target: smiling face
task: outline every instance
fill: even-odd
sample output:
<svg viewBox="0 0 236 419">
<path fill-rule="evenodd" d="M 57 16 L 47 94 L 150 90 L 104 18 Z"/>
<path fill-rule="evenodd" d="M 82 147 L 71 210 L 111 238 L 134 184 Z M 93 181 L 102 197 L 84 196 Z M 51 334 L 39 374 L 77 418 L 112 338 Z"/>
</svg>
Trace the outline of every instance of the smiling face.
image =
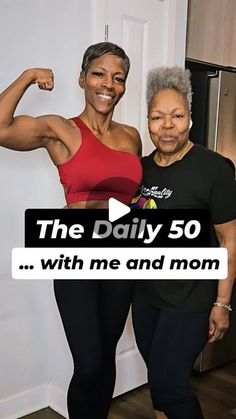
<svg viewBox="0 0 236 419">
<path fill-rule="evenodd" d="M 126 78 L 125 63 L 123 59 L 117 56 L 107 53 L 93 60 L 85 76 L 81 73 L 79 82 L 85 93 L 86 106 L 92 107 L 96 111 L 103 114 L 107 114 L 113 112 L 115 105 L 119 102 L 125 91 L 125 82 Z"/>
<path fill-rule="evenodd" d="M 189 132 L 190 114 L 187 99 L 179 92 L 173 89 L 163 89 L 156 93 L 153 97 L 149 107 L 148 116 L 148 124 L 150 136 L 160 155 L 167 156 L 172 156 L 180 152 L 187 143 L 189 136 Z"/>
</svg>

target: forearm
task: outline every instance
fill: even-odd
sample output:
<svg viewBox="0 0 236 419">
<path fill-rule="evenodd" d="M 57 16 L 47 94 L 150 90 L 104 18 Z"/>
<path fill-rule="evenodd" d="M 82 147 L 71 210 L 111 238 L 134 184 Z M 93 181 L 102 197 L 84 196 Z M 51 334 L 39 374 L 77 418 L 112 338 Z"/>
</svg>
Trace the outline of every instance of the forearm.
<svg viewBox="0 0 236 419">
<path fill-rule="evenodd" d="M 217 299 L 216 301 L 221 303 L 228 304 L 230 303 L 231 299 L 232 292 L 235 280 L 236 274 L 235 270 L 236 258 L 234 258 L 234 263 L 233 261 L 229 261 L 228 266 L 228 274 L 227 278 L 223 280 L 219 280 L 218 285 Z"/>
<path fill-rule="evenodd" d="M 20 77 L 11 84 L 6 90 L 1 93 L 0 98 L 0 128 L 5 128 L 11 125 L 16 108 L 20 100 L 30 85 L 35 82 L 34 69 L 30 69 L 23 72 Z"/>
<path fill-rule="evenodd" d="M 208 342 L 211 343 L 218 340 L 222 339 L 230 324 L 229 315 L 231 296 L 236 274 L 235 269 L 236 258 L 235 257 L 235 246 L 229 246 L 225 245 L 227 248 L 229 253 L 228 266 L 228 277 L 224 280 L 220 280 L 218 284 L 218 294 L 216 300 L 219 305 L 215 304 L 212 308 L 209 320 L 209 338 Z"/>
<path fill-rule="evenodd" d="M 228 252 L 228 274 L 226 279 L 219 281 L 218 286 L 218 293 L 216 301 L 220 305 L 213 305 L 209 319 L 209 338 L 208 342 L 211 343 L 216 341 L 222 339 L 230 324 L 229 319 L 229 315 L 231 296 L 236 274 L 236 245 L 235 224 L 234 222 L 229 226 L 233 228 L 231 232 L 226 225 L 226 229 L 223 225 L 217 228 L 221 246 L 227 248 Z M 223 235 L 221 234 L 223 231 Z"/>
<path fill-rule="evenodd" d="M 226 304 L 226 305 L 230 304 L 232 292 L 234 284 L 234 281 L 222 280 L 220 280 L 218 286 L 218 290 L 217 297 L 216 301 L 220 303 Z"/>
<path fill-rule="evenodd" d="M 234 284 L 236 276 L 236 224 L 234 221 L 231 227 L 229 237 L 225 237 L 221 238 L 220 243 L 221 247 L 225 247 L 228 252 L 228 274 L 226 280 L 220 280 L 218 284 L 218 290 L 217 301 L 226 304 L 230 303 L 232 291 Z"/>
</svg>

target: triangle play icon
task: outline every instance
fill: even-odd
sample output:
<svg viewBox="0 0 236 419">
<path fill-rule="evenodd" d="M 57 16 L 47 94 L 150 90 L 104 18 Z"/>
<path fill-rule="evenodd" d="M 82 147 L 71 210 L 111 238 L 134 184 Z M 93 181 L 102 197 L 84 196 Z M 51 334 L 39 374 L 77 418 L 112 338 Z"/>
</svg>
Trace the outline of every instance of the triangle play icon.
<svg viewBox="0 0 236 419">
<path fill-rule="evenodd" d="M 127 214 L 131 211 L 130 207 L 122 203 L 114 198 L 110 198 L 109 201 L 109 213 L 108 217 L 110 222 L 116 221 L 118 219 Z"/>
</svg>

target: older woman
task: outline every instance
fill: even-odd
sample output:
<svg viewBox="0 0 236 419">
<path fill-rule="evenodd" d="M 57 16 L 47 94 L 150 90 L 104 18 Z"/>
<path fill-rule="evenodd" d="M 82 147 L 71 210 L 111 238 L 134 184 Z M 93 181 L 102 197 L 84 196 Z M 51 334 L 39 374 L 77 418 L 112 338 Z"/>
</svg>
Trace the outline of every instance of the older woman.
<svg viewBox="0 0 236 419">
<path fill-rule="evenodd" d="M 0 95 L 0 146 L 23 151 L 44 147 L 58 169 L 65 192 L 68 208 L 107 208 L 109 198 L 114 197 L 126 204 L 130 202 L 140 183 L 142 176 L 142 170 L 139 158 L 141 145 L 139 134 L 135 128 L 115 122 L 112 118 L 115 107 L 125 92 L 126 79 L 129 71 L 129 58 L 119 46 L 108 42 L 103 42 L 91 46 L 85 51 L 79 81 L 80 87 L 84 90 L 85 100 L 85 108 L 79 116 L 67 120 L 60 115 L 46 115 L 35 118 L 30 116 L 15 116 L 15 111 L 18 103 L 29 87 L 36 84 L 43 90 L 53 90 L 53 72 L 49 69 L 32 68 L 27 70 Z M 68 390 L 68 410 L 70 419 L 103 419 L 107 418 L 115 381 L 115 352 L 117 343 L 123 330 L 130 305 L 133 289 L 133 281 L 112 281 L 58 280 L 55 284 L 55 295 L 74 363 L 74 373 Z"/>
<path fill-rule="evenodd" d="M 189 387 L 189 379 L 194 361 L 206 343 L 221 339 L 229 326 L 230 299 L 236 272 L 236 186 L 232 168 L 223 156 L 194 144 L 189 138 L 189 130 L 191 126 L 191 89 L 189 72 L 175 66 L 174 68 L 160 68 L 150 72 L 147 83 L 148 124 L 151 139 L 156 148 L 149 156 L 143 158 L 144 179 L 140 191 L 143 199 L 154 200 L 157 208 L 206 208 L 210 210 L 213 227 L 213 235 L 212 246 L 219 245 L 228 248 L 228 278 L 220 281 L 195 281 L 191 280 L 177 281 L 163 280 L 139 282 L 136 288 L 133 306 L 133 317 L 137 343 L 147 366 L 152 399 L 157 418 L 180 419 L 203 419 L 203 415 L 199 403 Z M 169 194 L 163 194 L 167 189 Z"/>
</svg>

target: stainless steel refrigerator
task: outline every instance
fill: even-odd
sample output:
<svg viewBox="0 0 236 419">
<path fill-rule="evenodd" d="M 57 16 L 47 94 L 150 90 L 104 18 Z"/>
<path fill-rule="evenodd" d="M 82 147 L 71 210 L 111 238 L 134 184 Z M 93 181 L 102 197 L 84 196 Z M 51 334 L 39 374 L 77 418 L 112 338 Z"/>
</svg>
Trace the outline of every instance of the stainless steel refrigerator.
<svg viewBox="0 0 236 419">
<path fill-rule="evenodd" d="M 191 61 L 186 61 L 186 68 L 190 69 L 192 76 L 191 75 L 193 93 L 192 100 L 192 115 L 193 125 L 190 133 L 190 137 L 194 142 L 218 152 L 228 158 L 236 165 L 236 69 L 217 67 L 202 63 Z M 194 368 L 199 371 L 203 371 L 223 364 L 236 358 L 236 286 L 232 298 L 231 326 L 223 340 L 212 344 L 207 344 L 196 361 Z"/>
<path fill-rule="evenodd" d="M 191 139 L 197 143 L 216 151 L 232 160 L 236 166 L 236 69 L 230 68 L 216 67 L 201 63 L 186 61 L 186 67 L 190 69 L 192 75 L 191 79 L 192 81 L 193 95 L 192 112 L 193 126 L 191 130 Z"/>
</svg>

